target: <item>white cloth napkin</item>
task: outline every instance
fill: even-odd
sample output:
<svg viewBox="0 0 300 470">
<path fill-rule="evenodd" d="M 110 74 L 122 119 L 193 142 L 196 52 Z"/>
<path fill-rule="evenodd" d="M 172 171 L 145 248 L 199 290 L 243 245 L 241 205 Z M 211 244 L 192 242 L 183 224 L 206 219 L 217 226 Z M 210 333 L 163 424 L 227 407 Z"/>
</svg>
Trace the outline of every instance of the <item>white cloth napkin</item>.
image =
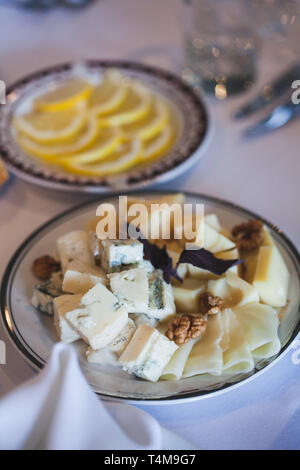
<svg viewBox="0 0 300 470">
<path fill-rule="evenodd" d="M 17 389 L 0 401 L 0 449 L 103 449 L 108 450 L 161 449 L 161 428 L 157 421 L 150 415 L 144 411 L 128 405 L 104 402 L 99 399 L 89 386 L 80 370 L 76 354 L 72 347 L 59 343 L 54 348 L 49 362 L 45 369 L 34 378 Z"/>
</svg>

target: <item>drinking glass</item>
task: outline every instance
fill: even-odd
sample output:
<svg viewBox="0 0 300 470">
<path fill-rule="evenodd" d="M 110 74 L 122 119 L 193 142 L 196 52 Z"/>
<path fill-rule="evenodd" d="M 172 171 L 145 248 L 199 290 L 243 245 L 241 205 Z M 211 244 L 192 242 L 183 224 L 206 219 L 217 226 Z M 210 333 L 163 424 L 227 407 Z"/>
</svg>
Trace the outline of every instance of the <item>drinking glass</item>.
<svg viewBox="0 0 300 470">
<path fill-rule="evenodd" d="M 200 85 L 204 91 L 214 94 L 219 99 L 223 99 L 230 95 L 244 90 L 255 81 L 256 65 L 257 54 L 259 45 L 259 37 L 256 32 L 254 10 L 251 0 L 184 0 L 184 39 L 187 67 L 182 76 L 193 85 Z"/>
</svg>

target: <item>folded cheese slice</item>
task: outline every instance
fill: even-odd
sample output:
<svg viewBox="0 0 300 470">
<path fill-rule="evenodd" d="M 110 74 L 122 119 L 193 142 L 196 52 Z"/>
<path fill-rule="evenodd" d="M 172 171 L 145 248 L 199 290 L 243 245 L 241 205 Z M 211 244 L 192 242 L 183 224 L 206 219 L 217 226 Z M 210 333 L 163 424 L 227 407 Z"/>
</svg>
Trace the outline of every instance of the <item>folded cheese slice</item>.
<svg viewBox="0 0 300 470">
<path fill-rule="evenodd" d="M 204 374 L 206 373 L 214 375 L 221 375 L 223 366 L 223 352 L 220 344 L 223 334 L 223 328 L 220 314 L 209 316 L 207 330 L 203 336 L 194 346 L 185 366 L 183 373 L 183 377 L 188 377 L 200 374 Z"/>
<path fill-rule="evenodd" d="M 234 308 L 233 310 L 236 315 L 237 319 L 243 327 L 244 333 L 254 359 L 261 359 L 271 357 L 279 352 L 281 347 L 280 341 L 278 335 L 278 330 L 279 322 L 277 312 L 270 306 L 254 302 L 240 307 Z"/>
<path fill-rule="evenodd" d="M 225 305 L 228 307 L 241 306 L 253 302 L 259 302 L 259 295 L 257 289 L 234 273 L 228 271 L 225 277 L 221 278 L 217 280 L 210 280 L 208 283 L 208 291 L 213 295 L 222 297 L 225 301 Z"/>
<path fill-rule="evenodd" d="M 179 380 L 182 376 L 185 366 L 192 349 L 195 344 L 197 340 L 191 340 L 181 346 L 177 349 L 164 369 L 162 374 L 161 379 L 166 380 Z"/>
<path fill-rule="evenodd" d="M 228 343 L 226 348 L 223 352 L 223 372 L 230 373 L 246 373 L 251 371 L 254 367 L 254 361 L 242 327 L 236 316 L 231 309 L 224 309 L 223 315 L 227 317 L 228 327 Z"/>
</svg>

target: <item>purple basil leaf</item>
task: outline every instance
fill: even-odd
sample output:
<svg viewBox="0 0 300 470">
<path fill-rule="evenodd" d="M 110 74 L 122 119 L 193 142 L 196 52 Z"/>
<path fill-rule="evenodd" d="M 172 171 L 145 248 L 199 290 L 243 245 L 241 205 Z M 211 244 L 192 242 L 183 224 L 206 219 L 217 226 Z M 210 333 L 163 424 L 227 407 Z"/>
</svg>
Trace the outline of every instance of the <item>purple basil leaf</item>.
<svg viewBox="0 0 300 470">
<path fill-rule="evenodd" d="M 171 280 L 171 276 L 173 276 L 180 280 L 180 278 L 177 273 L 173 268 L 172 263 L 172 258 L 169 256 L 165 245 L 161 248 L 155 244 L 151 243 L 145 238 L 142 235 L 137 238 L 144 246 L 144 250 L 145 254 L 152 264 L 156 269 L 161 269 L 163 273 L 163 278 L 169 285 Z M 137 232 L 142 233 L 136 226 L 135 228 Z"/>
<path fill-rule="evenodd" d="M 234 260 L 226 260 L 217 258 L 209 251 L 203 248 L 199 249 L 183 250 L 178 261 L 176 267 L 181 263 L 189 263 L 195 266 L 209 271 L 217 275 L 221 275 L 225 273 L 228 269 L 243 262 L 244 261 L 236 259 Z"/>
</svg>

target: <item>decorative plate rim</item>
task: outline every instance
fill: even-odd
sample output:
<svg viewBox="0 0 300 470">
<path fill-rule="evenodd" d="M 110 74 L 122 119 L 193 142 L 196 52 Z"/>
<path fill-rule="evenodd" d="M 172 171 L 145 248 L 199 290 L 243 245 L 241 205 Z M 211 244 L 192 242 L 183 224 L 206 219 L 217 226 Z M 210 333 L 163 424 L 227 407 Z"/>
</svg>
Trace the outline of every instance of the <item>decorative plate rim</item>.
<svg viewBox="0 0 300 470">
<path fill-rule="evenodd" d="M 174 178 L 192 166 L 200 157 L 206 148 L 211 132 L 211 117 L 204 100 L 200 93 L 188 85 L 176 74 L 158 67 L 134 61 L 117 59 L 85 59 L 80 61 L 58 64 L 38 70 L 19 79 L 7 87 L 6 95 L 7 97 L 16 90 L 33 82 L 53 75 L 70 71 L 77 62 L 85 64 L 88 68 L 117 68 L 131 73 L 144 74 L 150 78 L 161 80 L 161 83 L 175 88 L 181 96 L 186 98 L 186 102 L 194 107 L 193 113 L 196 126 L 194 133 L 189 130 L 190 134 L 187 137 L 187 143 L 183 142 L 183 136 L 179 138 L 178 148 L 174 147 L 166 156 L 142 168 L 137 168 L 116 176 L 108 177 L 96 177 L 80 176 L 73 174 L 56 173 L 54 168 L 47 170 L 42 166 L 31 164 L 19 158 L 26 155 L 7 135 L 6 126 L 9 118 L 5 114 L 10 112 L 11 104 L 7 103 L 10 107 L 0 112 L 0 138 L 2 136 L 2 142 L 0 142 L 0 152 L 8 168 L 15 174 L 25 180 L 43 187 L 68 191 L 78 191 L 92 193 L 100 193 L 113 192 L 118 189 L 131 190 L 142 188 L 154 183 L 161 183 Z"/>
<path fill-rule="evenodd" d="M 81 209 L 100 202 L 104 200 L 114 198 L 120 195 L 148 195 L 175 194 L 179 191 L 169 190 L 147 190 L 145 191 L 125 191 L 106 194 L 77 205 L 60 213 L 40 226 L 29 235 L 21 244 L 12 256 L 6 268 L 2 279 L 1 286 L 0 308 L 2 321 L 10 339 L 15 347 L 28 363 L 37 370 L 41 369 L 45 366 L 45 361 L 41 362 L 36 359 L 36 354 L 20 334 L 23 344 L 16 333 L 17 328 L 14 324 L 13 312 L 9 311 L 6 299 L 9 293 L 8 288 L 12 273 L 17 266 L 16 262 L 33 239 L 42 231 L 52 224 Z M 284 356 L 290 348 L 294 340 L 300 332 L 300 316 L 291 337 L 281 349 L 278 355 L 268 364 L 261 369 L 255 371 L 249 376 L 235 383 L 226 383 L 216 390 L 211 390 L 183 393 L 179 396 L 174 394 L 167 397 L 157 398 L 135 398 L 116 396 L 95 391 L 100 396 L 108 400 L 124 401 L 139 404 L 148 404 L 179 403 L 212 397 L 231 390 L 246 383 L 259 375 L 268 369 Z M 296 262 L 296 269 L 300 281 L 300 255 L 296 247 L 286 234 L 273 224 L 263 217 L 250 210 L 246 209 L 239 205 L 223 199 L 201 193 L 197 193 L 186 191 L 181 191 L 185 196 L 193 198 L 203 199 L 213 203 L 218 203 L 229 209 L 240 211 L 245 215 L 253 218 L 259 218 L 280 236 L 294 255 Z M 34 357 L 30 351 L 32 351 L 35 355 Z M 300 304 L 298 307 L 300 313 Z"/>
</svg>

